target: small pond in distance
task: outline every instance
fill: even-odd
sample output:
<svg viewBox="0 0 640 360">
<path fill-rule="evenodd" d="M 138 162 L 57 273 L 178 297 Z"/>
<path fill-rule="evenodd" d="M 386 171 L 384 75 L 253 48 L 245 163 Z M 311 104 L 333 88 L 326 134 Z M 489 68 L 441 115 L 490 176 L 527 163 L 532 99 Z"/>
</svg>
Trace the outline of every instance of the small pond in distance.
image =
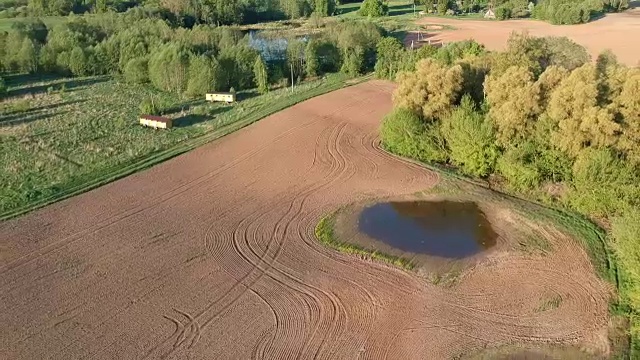
<svg viewBox="0 0 640 360">
<path fill-rule="evenodd" d="M 379 203 L 366 208 L 361 212 L 358 223 L 359 231 L 364 233 L 368 236 L 400 250 L 406 252 L 458 259 L 470 256 L 487 249 L 495 245 L 497 236 L 485 215 L 475 202 L 437 201 L 414 201 L 412 202 L 391 202 Z"/>
</svg>

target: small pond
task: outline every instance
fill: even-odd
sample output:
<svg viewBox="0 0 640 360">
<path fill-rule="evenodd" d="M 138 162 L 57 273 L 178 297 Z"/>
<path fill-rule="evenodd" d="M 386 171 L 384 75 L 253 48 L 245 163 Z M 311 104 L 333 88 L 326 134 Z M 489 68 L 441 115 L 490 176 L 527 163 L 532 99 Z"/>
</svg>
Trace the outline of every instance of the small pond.
<svg viewBox="0 0 640 360">
<path fill-rule="evenodd" d="M 470 256 L 487 249 L 495 245 L 497 237 L 485 215 L 475 202 L 437 201 L 414 201 L 412 202 L 391 202 L 379 203 L 366 208 L 361 212 L 358 223 L 359 231 L 364 233 L 368 236 L 400 250 L 406 252 L 458 259 Z"/>
<path fill-rule="evenodd" d="M 248 32 L 248 45 L 259 52 L 265 61 L 269 61 L 286 60 L 286 52 L 290 38 L 282 36 L 265 36 L 263 31 L 252 30 Z M 305 42 L 309 40 L 307 36 L 298 36 L 294 38 Z"/>
</svg>

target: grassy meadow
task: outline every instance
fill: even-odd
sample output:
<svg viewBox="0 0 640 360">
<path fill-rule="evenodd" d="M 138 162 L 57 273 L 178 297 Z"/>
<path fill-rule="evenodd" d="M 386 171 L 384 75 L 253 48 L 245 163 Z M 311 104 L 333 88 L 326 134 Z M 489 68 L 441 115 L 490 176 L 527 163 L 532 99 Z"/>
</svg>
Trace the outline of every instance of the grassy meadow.
<svg viewBox="0 0 640 360">
<path fill-rule="evenodd" d="M 0 184 L 0 220 L 16 216 L 30 210 L 79 193 L 142 169 L 201 145 L 301 101 L 343 87 L 346 77 L 338 74 L 300 84 L 292 93 L 290 89 L 278 89 L 259 96 L 254 90 L 238 93 L 239 102 L 233 105 L 209 104 L 201 100 L 190 100 L 145 86 L 129 84 L 107 76 L 66 79 L 26 77 L 18 75 L 5 78 L 10 89 L 8 96 L 0 105 Z M 174 128 L 166 131 L 142 127 L 138 124 L 139 104 L 148 95 L 169 106 L 165 115 L 174 119 Z"/>
</svg>

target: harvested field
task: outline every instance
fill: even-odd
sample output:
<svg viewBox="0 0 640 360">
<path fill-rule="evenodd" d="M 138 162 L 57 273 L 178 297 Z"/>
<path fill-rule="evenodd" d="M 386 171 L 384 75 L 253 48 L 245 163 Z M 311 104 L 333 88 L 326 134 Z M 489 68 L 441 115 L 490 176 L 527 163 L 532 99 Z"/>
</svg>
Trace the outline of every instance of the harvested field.
<svg viewBox="0 0 640 360">
<path fill-rule="evenodd" d="M 330 250 L 314 239 L 314 228 L 322 216 L 344 205 L 378 197 L 390 197 L 422 191 L 437 183 L 439 175 L 389 155 L 376 147 L 379 121 L 391 106 L 392 83 L 373 80 L 306 101 L 216 141 L 150 169 L 0 225 L 0 359 L 58 358 L 123 359 L 149 358 L 205 359 L 294 358 L 446 359 L 485 348 L 517 343 L 563 343 L 606 352 L 609 285 L 597 277 L 588 257 L 573 239 L 548 226 L 539 228 L 553 242 L 554 252 L 541 257 L 500 253 L 470 271 L 453 287 L 435 286 L 414 273 Z"/>
<path fill-rule="evenodd" d="M 621 13 L 608 14 L 602 18 L 585 24 L 575 25 L 553 25 L 539 20 L 512 20 L 504 21 L 468 20 L 460 20 L 432 17 L 426 17 L 419 20 L 417 24 L 429 24 L 430 29 L 434 24 L 454 27 L 455 30 L 430 32 L 425 36 L 434 44 L 471 39 L 475 40 L 483 44 L 490 50 L 504 50 L 509 36 L 512 32 L 528 31 L 532 36 L 565 36 L 584 46 L 594 59 L 604 50 L 609 49 L 618 57 L 619 61 L 630 66 L 637 66 L 640 61 L 640 38 L 628 35 L 640 31 L 640 7 Z"/>
</svg>

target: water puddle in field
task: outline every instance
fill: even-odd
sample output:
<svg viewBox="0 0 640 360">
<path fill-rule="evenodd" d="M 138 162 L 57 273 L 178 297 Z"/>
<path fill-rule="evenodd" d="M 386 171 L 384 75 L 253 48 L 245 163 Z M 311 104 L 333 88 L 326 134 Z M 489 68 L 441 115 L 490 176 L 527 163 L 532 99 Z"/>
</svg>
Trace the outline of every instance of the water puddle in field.
<svg viewBox="0 0 640 360">
<path fill-rule="evenodd" d="M 475 202 L 435 201 L 415 201 L 411 202 L 391 202 L 379 203 L 366 208 L 361 212 L 358 223 L 359 231 L 374 239 L 405 252 L 457 259 L 467 257 L 488 249 L 496 244 L 497 235 L 492 228 L 485 215 Z"/>
</svg>

